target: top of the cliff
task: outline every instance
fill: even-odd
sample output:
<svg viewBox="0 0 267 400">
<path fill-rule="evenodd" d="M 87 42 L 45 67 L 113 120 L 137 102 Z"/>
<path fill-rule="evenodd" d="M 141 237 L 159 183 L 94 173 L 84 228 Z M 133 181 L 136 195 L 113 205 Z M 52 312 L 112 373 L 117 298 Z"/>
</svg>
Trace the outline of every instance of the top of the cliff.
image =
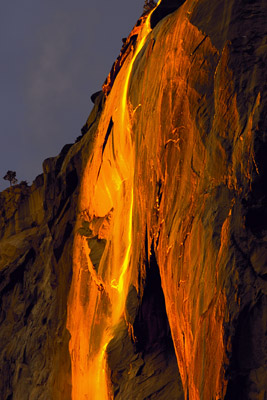
<svg viewBox="0 0 267 400">
<path fill-rule="evenodd" d="M 113 64 L 111 70 L 104 83 L 102 87 L 103 93 L 107 96 L 112 88 L 114 81 L 116 77 L 128 55 L 131 50 L 132 46 L 135 46 L 136 41 L 137 37 L 143 26 L 147 18 L 149 13 L 154 9 L 151 15 L 150 23 L 152 29 L 164 18 L 178 9 L 186 0 L 161 0 L 158 4 L 153 0 L 146 0 L 143 9 L 143 13 L 134 26 L 127 38 L 122 38 L 123 44 L 120 53 L 116 60 Z M 94 103 L 95 96 L 93 95 L 91 99 Z"/>
<path fill-rule="evenodd" d="M 185 1 L 186 0 L 161 0 L 160 4 L 158 6 L 152 14 L 151 17 L 151 28 L 153 29 L 158 23 L 159 22 L 168 15 L 177 10 Z"/>
</svg>

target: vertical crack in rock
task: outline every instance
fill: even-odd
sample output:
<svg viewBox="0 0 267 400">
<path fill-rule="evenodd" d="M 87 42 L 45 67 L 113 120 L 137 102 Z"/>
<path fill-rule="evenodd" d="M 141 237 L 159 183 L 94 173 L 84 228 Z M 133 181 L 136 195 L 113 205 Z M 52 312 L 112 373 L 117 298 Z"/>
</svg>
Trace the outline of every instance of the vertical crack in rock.
<svg viewBox="0 0 267 400">
<path fill-rule="evenodd" d="M 161 400 L 165 399 L 180 400 L 184 399 L 183 391 L 166 311 L 159 270 L 154 251 L 152 246 L 150 260 L 146 262 L 146 277 L 144 290 L 141 302 L 134 285 L 130 287 L 126 302 L 126 320 L 120 322 L 115 331 L 115 335 L 107 347 L 108 359 L 108 366 L 111 372 L 110 378 L 115 400 L 131 399 L 136 400 L 154 399 Z"/>
</svg>

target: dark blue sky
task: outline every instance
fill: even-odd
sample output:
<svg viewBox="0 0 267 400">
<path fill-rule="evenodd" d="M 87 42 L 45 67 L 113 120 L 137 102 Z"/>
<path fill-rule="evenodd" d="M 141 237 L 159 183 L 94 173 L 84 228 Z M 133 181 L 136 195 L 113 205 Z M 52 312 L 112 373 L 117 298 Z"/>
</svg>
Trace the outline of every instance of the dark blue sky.
<svg viewBox="0 0 267 400">
<path fill-rule="evenodd" d="M 0 3 L 0 120 L 1 134 L 0 157 L 0 191 L 10 184 L 2 179 L 8 169 L 16 171 L 18 180 L 26 180 L 31 184 L 33 179 L 42 172 L 42 163 L 45 158 L 57 155 L 65 144 L 74 142 L 87 118 L 92 107 L 90 95 L 99 90 L 120 50 L 122 37 L 126 37 L 142 12 L 144 0 L 127 1 L 123 0 L 108 1 L 84 0 L 13 0 Z"/>
</svg>

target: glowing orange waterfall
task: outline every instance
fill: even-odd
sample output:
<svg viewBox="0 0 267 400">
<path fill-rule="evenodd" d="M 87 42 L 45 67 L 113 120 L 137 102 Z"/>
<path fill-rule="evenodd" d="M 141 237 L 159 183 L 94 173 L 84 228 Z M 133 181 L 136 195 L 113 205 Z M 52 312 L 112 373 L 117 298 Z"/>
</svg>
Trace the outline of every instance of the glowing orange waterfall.
<svg viewBox="0 0 267 400">
<path fill-rule="evenodd" d="M 42 172 L 29 187 L 22 181 L 0 193 L 0 399 L 105 400 L 220 400 L 267 399 L 267 344 L 266 340 L 267 308 L 266 256 L 267 250 L 267 160 L 265 64 L 265 1 L 162 0 L 158 8 L 141 16 L 127 38 L 100 92 L 92 96 L 95 105 L 75 144 L 64 146 L 58 156 L 45 159 Z M 149 9 L 155 2 L 146 0 L 143 8 Z"/>
<path fill-rule="evenodd" d="M 150 31 L 149 15 L 139 33 L 136 48 L 127 58 L 118 75 L 108 96 L 98 129 L 96 142 L 92 157 L 87 166 L 84 175 L 81 189 L 80 202 L 81 218 L 77 223 L 78 230 L 82 220 L 89 224 L 93 236 L 107 241 L 97 271 L 92 264 L 90 257 L 90 248 L 86 238 L 77 233 L 74 242 L 73 267 L 73 277 L 68 306 L 68 322 L 67 326 L 71 334 L 70 349 L 72 365 L 72 400 L 104 400 L 110 398 L 106 375 L 105 358 L 106 348 L 113 335 L 113 331 L 122 316 L 131 275 L 131 253 L 133 194 L 134 162 L 134 147 L 131 135 L 131 120 L 127 100 L 128 86 L 133 64 L 144 44 L 147 36 Z"/>
</svg>

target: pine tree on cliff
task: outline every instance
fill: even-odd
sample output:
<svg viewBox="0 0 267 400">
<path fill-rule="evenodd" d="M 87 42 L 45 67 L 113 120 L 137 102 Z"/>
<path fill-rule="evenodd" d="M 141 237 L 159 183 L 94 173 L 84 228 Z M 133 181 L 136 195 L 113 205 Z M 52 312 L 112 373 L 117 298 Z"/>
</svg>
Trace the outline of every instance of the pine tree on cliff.
<svg viewBox="0 0 267 400">
<path fill-rule="evenodd" d="M 10 186 L 16 184 L 18 180 L 16 178 L 16 173 L 17 172 L 13 171 L 8 170 L 6 174 L 3 178 L 4 179 L 9 181 L 10 182 Z"/>
<path fill-rule="evenodd" d="M 157 3 L 153 0 L 145 0 L 144 7 L 143 6 L 143 11 L 146 12 L 151 10 L 155 7 Z"/>
</svg>

